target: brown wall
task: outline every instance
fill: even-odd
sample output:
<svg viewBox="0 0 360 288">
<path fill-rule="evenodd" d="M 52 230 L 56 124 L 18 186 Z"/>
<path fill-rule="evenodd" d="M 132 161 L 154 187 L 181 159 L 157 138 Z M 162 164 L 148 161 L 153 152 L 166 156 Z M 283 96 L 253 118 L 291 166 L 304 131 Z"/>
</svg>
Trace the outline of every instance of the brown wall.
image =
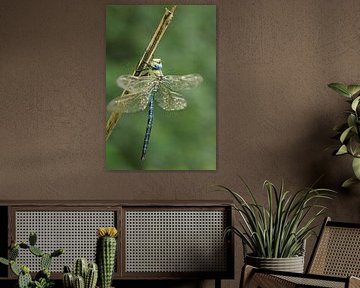
<svg viewBox="0 0 360 288">
<path fill-rule="evenodd" d="M 218 105 L 217 172 L 107 172 L 104 167 L 105 146 L 104 142 L 105 122 L 105 40 L 105 5 L 109 1 L 95 0 L 22 0 L 0 0 L 0 200 L 50 199 L 81 200 L 95 199 L 146 200 L 190 200 L 223 199 L 225 195 L 208 191 L 208 184 L 217 183 L 238 187 L 237 175 L 243 176 L 260 197 L 262 181 L 267 178 L 278 184 L 283 177 L 289 189 L 295 189 L 311 183 L 323 173 L 322 186 L 339 190 L 338 200 L 333 202 L 328 214 L 338 220 L 360 222 L 360 196 L 359 187 L 343 192 L 339 184 L 352 173 L 349 159 L 332 157 L 325 149 L 331 143 L 332 127 L 341 121 L 346 107 L 344 100 L 325 86 L 332 81 L 360 83 L 360 22 L 355 19 L 360 13 L 359 0 L 348 1 L 310 0 L 295 1 L 281 0 L 247 1 L 195 1 L 191 2 L 217 4 L 218 49 L 217 58 L 218 76 L 217 101 Z M 227 281 L 226 286 L 237 287 L 237 281 Z M 130 2 L 113 0 L 111 4 Z M 141 1 L 148 4 L 156 1 Z M 242 263 L 237 260 L 238 269 Z M 184 4 L 190 1 L 177 1 Z"/>
</svg>

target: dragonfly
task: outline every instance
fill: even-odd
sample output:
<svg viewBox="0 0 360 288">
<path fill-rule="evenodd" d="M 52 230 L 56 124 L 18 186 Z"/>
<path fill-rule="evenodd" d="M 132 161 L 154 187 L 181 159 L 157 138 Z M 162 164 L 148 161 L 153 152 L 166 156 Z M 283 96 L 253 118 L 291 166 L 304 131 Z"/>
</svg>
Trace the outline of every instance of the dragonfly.
<svg viewBox="0 0 360 288">
<path fill-rule="evenodd" d="M 186 109 L 187 103 L 179 91 L 191 89 L 199 85 L 203 80 L 202 76 L 198 74 L 178 75 L 163 75 L 162 68 L 162 60 L 154 57 L 140 75 L 141 76 L 123 75 L 117 78 L 117 85 L 121 88 L 128 92 L 110 101 L 106 109 L 111 112 L 128 113 L 143 111 L 148 107 L 147 124 L 142 149 L 141 160 L 145 160 L 146 153 L 148 149 L 154 117 L 154 107 L 156 102 L 159 107 L 166 111 L 176 111 Z"/>
</svg>

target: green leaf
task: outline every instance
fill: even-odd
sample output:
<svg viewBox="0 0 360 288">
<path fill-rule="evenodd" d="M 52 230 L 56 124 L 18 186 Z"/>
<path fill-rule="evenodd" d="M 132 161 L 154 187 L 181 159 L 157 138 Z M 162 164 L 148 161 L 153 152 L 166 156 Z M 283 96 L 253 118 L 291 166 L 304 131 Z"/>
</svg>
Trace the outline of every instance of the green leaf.
<svg viewBox="0 0 360 288">
<path fill-rule="evenodd" d="M 356 97 L 352 102 L 351 107 L 353 111 L 356 111 L 358 104 L 359 106 L 360 96 Z"/>
<path fill-rule="evenodd" d="M 342 183 L 342 187 L 347 188 L 356 184 L 359 184 L 360 182 L 360 180 L 355 177 L 353 177 L 348 179 Z"/>
<path fill-rule="evenodd" d="M 344 142 L 346 139 L 349 133 L 352 129 L 354 127 L 350 126 L 352 127 L 349 127 L 341 134 L 340 139 L 341 143 L 345 143 Z"/>
<path fill-rule="evenodd" d="M 348 84 L 347 89 L 349 92 L 351 96 L 353 96 L 358 93 L 360 92 L 360 85 L 349 85 Z"/>
<path fill-rule="evenodd" d="M 336 153 L 336 155 L 343 155 L 348 153 L 348 151 L 346 145 L 342 145 L 338 150 Z"/>
<path fill-rule="evenodd" d="M 354 158 L 352 163 L 352 167 L 355 175 L 357 179 L 359 179 L 360 181 L 360 158 Z"/>
<path fill-rule="evenodd" d="M 355 157 L 360 157 L 360 139 L 358 135 L 355 134 L 351 136 L 349 141 L 347 145 L 347 148 L 350 154 Z"/>
<path fill-rule="evenodd" d="M 356 124 L 356 116 L 352 113 L 350 113 L 347 119 L 347 123 L 349 127 L 352 126 L 356 129 L 354 129 L 355 131 L 353 132 L 357 133 Z"/>
<path fill-rule="evenodd" d="M 342 133 L 347 128 L 352 125 L 348 125 L 348 123 L 342 123 L 342 124 L 334 126 L 333 129 L 334 131 Z"/>
<path fill-rule="evenodd" d="M 330 83 L 332 84 L 328 84 L 328 87 L 332 89 L 338 93 L 346 97 L 350 98 L 351 96 L 350 90 L 349 92 L 347 87 L 348 86 L 340 83 L 339 83 Z"/>
</svg>

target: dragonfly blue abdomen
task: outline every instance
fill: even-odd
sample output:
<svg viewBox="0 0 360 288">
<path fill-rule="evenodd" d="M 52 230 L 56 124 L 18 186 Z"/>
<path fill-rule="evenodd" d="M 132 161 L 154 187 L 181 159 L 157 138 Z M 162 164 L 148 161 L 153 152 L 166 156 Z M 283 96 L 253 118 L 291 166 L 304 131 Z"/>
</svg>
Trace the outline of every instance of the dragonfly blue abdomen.
<svg viewBox="0 0 360 288">
<path fill-rule="evenodd" d="M 142 151 L 141 160 L 144 160 L 146 154 L 150 139 L 151 132 L 153 124 L 154 110 L 154 98 L 155 90 L 153 90 L 150 94 L 149 100 L 149 104 L 148 117 L 146 130 L 144 138 L 143 148 Z"/>
</svg>

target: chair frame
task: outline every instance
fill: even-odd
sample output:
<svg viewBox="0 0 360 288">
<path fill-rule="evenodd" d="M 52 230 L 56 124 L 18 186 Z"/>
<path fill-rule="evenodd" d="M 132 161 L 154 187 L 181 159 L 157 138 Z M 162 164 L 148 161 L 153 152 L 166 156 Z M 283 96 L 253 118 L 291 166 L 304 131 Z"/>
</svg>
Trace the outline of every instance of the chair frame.
<svg viewBox="0 0 360 288">
<path fill-rule="evenodd" d="M 306 282 L 306 280 L 330 281 L 341 285 L 346 288 L 353 288 L 360 287 L 360 278 L 352 276 L 345 277 L 341 276 L 332 276 L 315 274 L 311 272 L 317 252 L 319 251 L 322 238 L 326 227 L 332 227 L 355 228 L 360 229 L 360 224 L 353 223 L 333 222 L 330 217 L 326 217 L 321 228 L 320 234 L 317 240 L 308 265 L 305 274 L 279 271 L 272 271 L 272 270 L 256 268 L 249 265 L 244 265 L 242 272 L 240 283 L 240 288 L 257 287 L 265 288 L 280 287 L 286 288 L 299 287 L 329 287 L 327 286 L 317 286 L 297 283 L 288 279 L 292 277 L 299 279 L 299 282 Z M 255 285 L 249 287 L 251 281 L 255 281 Z"/>
</svg>

